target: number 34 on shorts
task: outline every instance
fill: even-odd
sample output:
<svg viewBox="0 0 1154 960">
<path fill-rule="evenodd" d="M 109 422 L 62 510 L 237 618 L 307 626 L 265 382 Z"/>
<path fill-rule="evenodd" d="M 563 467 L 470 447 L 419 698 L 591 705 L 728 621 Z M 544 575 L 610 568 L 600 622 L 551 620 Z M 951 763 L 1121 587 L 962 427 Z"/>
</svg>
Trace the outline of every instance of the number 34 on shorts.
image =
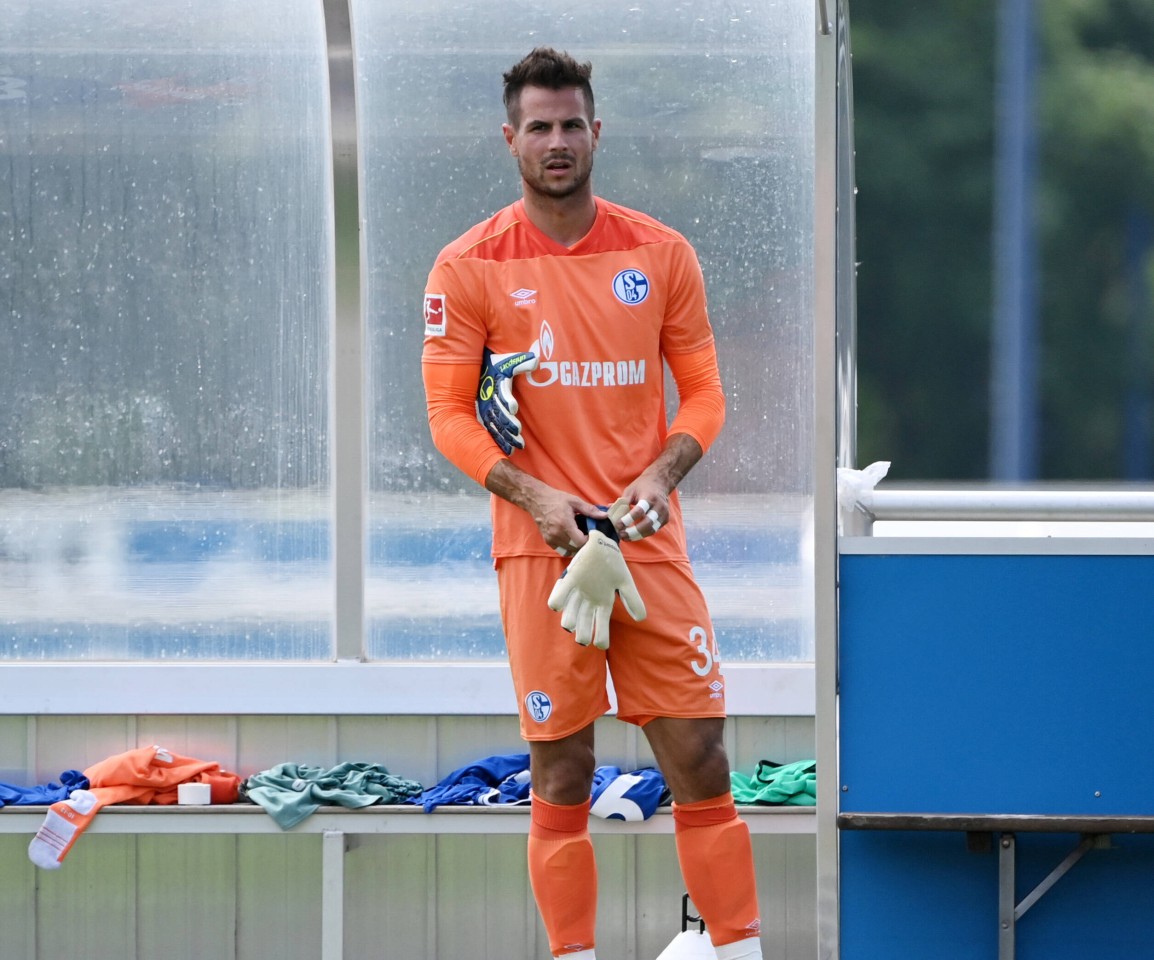
<svg viewBox="0 0 1154 960">
<path fill-rule="evenodd" d="M 700 677 L 709 676 L 716 662 L 720 670 L 720 660 L 716 642 L 703 627 L 695 626 L 690 630 L 690 641 L 696 651 L 700 656 L 700 660 L 696 659 L 691 662 L 692 669 Z"/>
</svg>

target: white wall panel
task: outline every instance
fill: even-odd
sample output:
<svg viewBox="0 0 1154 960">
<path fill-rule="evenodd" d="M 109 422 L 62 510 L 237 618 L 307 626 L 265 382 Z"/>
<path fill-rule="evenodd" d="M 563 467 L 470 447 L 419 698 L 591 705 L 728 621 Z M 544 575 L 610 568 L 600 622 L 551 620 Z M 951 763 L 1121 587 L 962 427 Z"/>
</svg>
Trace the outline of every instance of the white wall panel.
<svg viewBox="0 0 1154 960">
<path fill-rule="evenodd" d="M 440 769 L 437 750 L 439 723 L 428 723 L 427 718 L 406 716 L 343 717 L 339 721 L 339 756 L 345 759 L 381 763 L 394 775 L 416 780 L 423 784 L 432 784 L 449 769 Z"/>
<path fill-rule="evenodd" d="M 95 717 L 54 716 L 28 719 L 33 746 L 30 760 L 34 765 L 31 782 L 39 783 L 57 779 L 63 770 L 75 768 L 82 770 L 96 761 L 141 745 L 136 736 L 136 718 L 121 716 Z"/>
<path fill-rule="evenodd" d="M 816 923 L 817 906 L 816 897 L 816 846 L 814 837 L 793 836 L 774 839 L 785 848 L 784 875 L 788 878 L 784 898 L 780 941 L 783 945 L 780 952 L 784 960 L 810 960 L 818 954 Z M 755 859 L 760 863 L 758 851 L 764 840 L 755 840 Z M 760 894 L 763 905 L 767 903 L 766 895 Z"/>
<path fill-rule="evenodd" d="M 233 717 L 140 716 L 136 718 L 137 745 L 159 745 L 175 753 L 199 759 L 218 762 L 225 770 L 236 772 L 237 754 L 237 720 Z"/>
<path fill-rule="evenodd" d="M 346 915 L 345 932 L 346 955 L 352 957 L 420 957 L 436 944 L 437 904 L 433 879 L 435 875 L 436 837 L 407 835 L 387 838 L 364 837 L 354 840 L 345 860 Z"/>
<path fill-rule="evenodd" d="M 144 956 L 137 951 L 136 927 L 137 867 L 135 838 L 129 837 L 84 836 L 76 845 L 59 871 L 39 871 L 23 857 L 23 866 L 36 873 L 37 888 L 36 916 L 37 922 L 37 953 L 27 960 L 48 960 L 76 956 L 82 946 L 86 960 L 131 960 Z"/>
<path fill-rule="evenodd" d="M 237 913 L 236 878 L 236 838 L 228 836 L 141 836 L 136 839 L 136 908 L 138 956 L 177 960 L 233 960 Z M 70 857 L 61 871 L 71 867 Z M 83 837 L 81 842 L 97 838 Z"/>
<path fill-rule="evenodd" d="M 493 754 L 526 752 L 527 748 L 519 738 L 516 717 L 449 717 L 438 720 L 436 753 L 441 776 L 476 759 Z"/>
<path fill-rule="evenodd" d="M 29 723 L 26 717 L 14 716 L 12 717 L 0 717 L 0 782 L 23 784 L 28 773 L 32 768 L 29 757 Z"/>
<path fill-rule="evenodd" d="M 18 836 L 0 836 L 0 870 L 3 876 L 0 900 L 0 942 L 4 957 L 14 960 L 35 960 L 37 914 L 36 909 L 36 891 L 37 885 L 36 868 L 27 860 L 26 853 L 29 838 Z"/>
<path fill-rule="evenodd" d="M 336 756 L 335 729 L 332 718 L 318 717 L 271 717 L 244 717 L 240 719 L 238 730 L 237 766 L 234 771 L 243 776 L 249 776 L 282 762 L 295 762 L 313 765 L 332 765 Z"/>
<path fill-rule="evenodd" d="M 746 774 L 752 774 L 758 762 L 764 760 L 782 763 L 814 759 L 814 718 L 791 717 L 787 718 L 746 717 L 730 722 L 728 726 L 732 736 L 732 742 L 728 745 L 733 769 Z"/>
<path fill-rule="evenodd" d="M 237 907 L 236 960 L 302 960 L 321 957 L 321 836 L 260 837 L 236 837 L 237 847 L 235 893 Z"/>
<path fill-rule="evenodd" d="M 529 911 L 528 883 L 524 840 L 519 837 L 454 837 L 437 838 L 436 908 L 437 912 L 436 956 L 449 957 L 473 956 L 493 960 L 509 957 L 511 944 L 521 945 L 527 931 L 536 925 L 535 914 Z M 543 940 L 528 956 L 548 956 L 547 943 Z"/>
</svg>

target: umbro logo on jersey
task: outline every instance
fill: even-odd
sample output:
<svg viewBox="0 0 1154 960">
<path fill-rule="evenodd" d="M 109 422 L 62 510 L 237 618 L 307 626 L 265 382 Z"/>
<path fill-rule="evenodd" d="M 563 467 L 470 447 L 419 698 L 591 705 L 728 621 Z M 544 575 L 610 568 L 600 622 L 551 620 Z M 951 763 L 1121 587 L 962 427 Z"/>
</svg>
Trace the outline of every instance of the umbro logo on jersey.
<svg viewBox="0 0 1154 960">
<path fill-rule="evenodd" d="M 510 293 L 509 296 L 514 299 L 514 306 L 519 307 L 529 306 L 536 303 L 535 295 L 537 291 L 525 288 L 521 288 Z"/>
</svg>

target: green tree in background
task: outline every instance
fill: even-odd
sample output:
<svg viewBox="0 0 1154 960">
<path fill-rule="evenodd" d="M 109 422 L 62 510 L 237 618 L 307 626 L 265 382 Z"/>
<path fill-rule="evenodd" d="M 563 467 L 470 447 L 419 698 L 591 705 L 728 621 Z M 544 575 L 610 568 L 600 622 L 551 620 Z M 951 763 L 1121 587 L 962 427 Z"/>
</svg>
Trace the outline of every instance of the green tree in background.
<svg viewBox="0 0 1154 960">
<path fill-rule="evenodd" d="M 851 5 L 858 182 L 859 465 L 881 458 L 893 461 L 892 480 L 976 480 L 988 476 L 996 14 L 995 1 L 939 0 L 913 6 L 896 0 L 855 0 Z M 1151 273 L 1151 254 L 1132 242 L 1154 215 L 1154 5 L 1145 0 L 1048 0 L 1035 6 L 1039 30 L 1038 112 L 1039 376 L 1043 480 L 1105 480 L 1125 477 L 1126 423 L 1145 432 L 1129 443 L 1150 448 L 1150 422 L 1126 417 L 1127 406 L 1151 394 L 1152 307 L 1135 302 L 1135 272 Z"/>
</svg>

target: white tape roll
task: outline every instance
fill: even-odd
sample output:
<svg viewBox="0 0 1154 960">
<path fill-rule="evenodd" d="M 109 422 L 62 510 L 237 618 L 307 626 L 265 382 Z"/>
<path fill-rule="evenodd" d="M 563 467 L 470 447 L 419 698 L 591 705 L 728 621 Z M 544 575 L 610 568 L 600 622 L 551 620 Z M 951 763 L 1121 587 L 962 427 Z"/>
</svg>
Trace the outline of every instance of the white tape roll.
<svg viewBox="0 0 1154 960">
<path fill-rule="evenodd" d="M 177 788 L 179 805 L 211 805 L 211 785 L 206 783 L 180 783 Z"/>
</svg>

